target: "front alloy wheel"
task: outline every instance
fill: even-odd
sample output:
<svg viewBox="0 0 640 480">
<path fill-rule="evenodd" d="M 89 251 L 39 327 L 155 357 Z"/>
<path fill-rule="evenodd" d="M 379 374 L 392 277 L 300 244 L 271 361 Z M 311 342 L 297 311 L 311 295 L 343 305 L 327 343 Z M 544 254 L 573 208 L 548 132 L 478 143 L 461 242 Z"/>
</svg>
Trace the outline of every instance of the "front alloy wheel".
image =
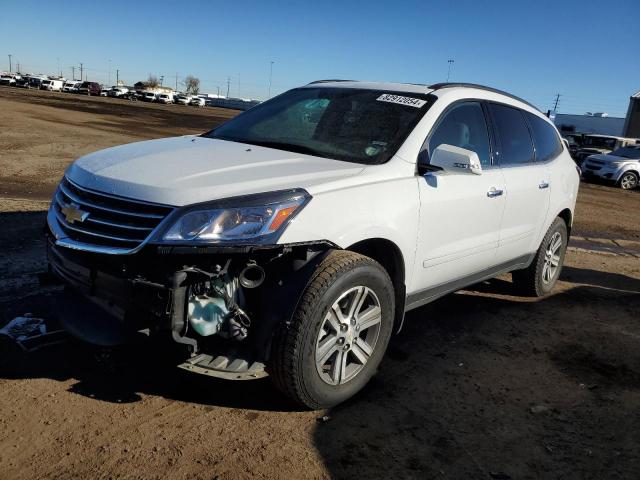
<svg viewBox="0 0 640 480">
<path fill-rule="evenodd" d="M 386 349 L 392 331 L 395 305 L 393 286 L 386 270 L 371 258 L 349 251 L 333 250 L 321 261 L 298 303 L 297 309 L 289 322 L 283 322 L 274 334 L 269 370 L 271 377 L 278 388 L 299 404 L 312 409 L 331 407 L 346 400 L 361 390 L 375 373 Z"/>
<path fill-rule="evenodd" d="M 322 380 L 331 385 L 341 385 L 351 380 L 364 368 L 376 346 L 380 331 L 382 313 L 378 297 L 370 288 L 363 286 L 357 286 L 348 290 L 335 301 L 325 318 L 318 336 L 315 357 L 317 370 Z"/>
<path fill-rule="evenodd" d="M 620 180 L 620 187 L 625 190 L 631 190 L 637 187 L 639 182 L 638 175 L 633 172 L 625 172 Z"/>
</svg>

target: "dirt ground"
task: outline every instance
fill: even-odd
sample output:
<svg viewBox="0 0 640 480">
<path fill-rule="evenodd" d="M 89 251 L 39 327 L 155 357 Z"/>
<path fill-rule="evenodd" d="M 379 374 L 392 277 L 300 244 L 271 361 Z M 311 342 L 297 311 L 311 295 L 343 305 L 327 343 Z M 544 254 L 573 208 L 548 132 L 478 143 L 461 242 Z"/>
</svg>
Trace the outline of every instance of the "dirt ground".
<svg viewBox="0 0 640 480">
<path fill-rule="evenodd" d="M 268 379 L 238 383 L 214 380 L 179 370 L 164 346 L 143 344 L 107 353 L 72 341 L 25 356 L 0 343 L 0 479 L 144 478 L 201 479 L 280 478 L 507 479 L 640 479 L 640 192 L 625 192 L 605 186 L 581 185 L 573 237 L 562 278 L 552 296 L 540 301 L 514 296 L 508 275 L 448 296 L 409 314 L 405 328 L 394 340 L 377 376 L 359 396 L 330 411 L 312 412 L 298 411 L 272 387 Z M 227 110 L 151 105 L 0 87 L 0 325 L 27 311 L 47 318 L 58 287 L 38 285 L 38 273 L 45 270 L 42 230 L 49 197 L 67 165 L 81 154 L 107 146 L 148 138 L 202 132 L 235 113 Z"/>
</svg>

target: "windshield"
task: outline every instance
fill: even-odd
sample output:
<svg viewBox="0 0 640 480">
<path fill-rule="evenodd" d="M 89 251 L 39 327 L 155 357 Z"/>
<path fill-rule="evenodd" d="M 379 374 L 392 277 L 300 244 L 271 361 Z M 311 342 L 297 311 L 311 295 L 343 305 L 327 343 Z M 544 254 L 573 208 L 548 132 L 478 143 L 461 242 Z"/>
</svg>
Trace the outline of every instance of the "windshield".
<svg viewBox="0 0 640 480">
<path fill-rule="evenodd" d="M 588 137 L 588 136 L 584 138 L 583 146 L 591 147 L 612 149 L 615 148 L 616 142 L 616 138 L 598 137 Z"/>
<path fill-rule="evenodd" d="M 384 163 L 392 157 L 421 118 L 434 102 L 437 97 L 415 93 L 397 93 L 364 89 L 319 87 L 294 89 L 246 111 L 205 135 L 212 138 L 263 146 L 322 157 L 366 164 Z"/>
<path fill-rule="evenodd" d="M 628 147 L 623 147 L 625 148 L 620 148 L 610 153 L 612 155 L 625 158 L 634 159 L 640 159 L 640 148 Z"/>
</svg>

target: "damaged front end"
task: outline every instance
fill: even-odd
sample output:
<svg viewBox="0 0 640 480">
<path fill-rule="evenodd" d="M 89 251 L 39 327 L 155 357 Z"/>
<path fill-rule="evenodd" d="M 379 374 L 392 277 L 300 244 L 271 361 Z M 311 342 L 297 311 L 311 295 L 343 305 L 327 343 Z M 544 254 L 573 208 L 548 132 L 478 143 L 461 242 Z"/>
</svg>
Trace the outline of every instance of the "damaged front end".
<svg viewBox="0 0 640 480">
<path fill-rule="evenodd" d="M 186 351 L 182 368 L 219 377 L 238 379 L 264 376 L 274 330 L 291 316 L 302 293 L 318 263 L 333 246 L 327 242 L 286 245 L 276 244 L 281 232 L 312 197 L 300 189 L 260 194 L 177 208 L 129 199 L 87 189 L 65 177 L 58 188 L 48 214 L 48 259 L 51 272 L 68 286 L 58 308 L 59 321 L 73 335 L 94 344 L 113 345 L 125 342 L 142 330 L 152 336 L 169 336 Z"/>
<path fill-rule="evenodd" d="M 217 248 L 213 247 L 174 247 L 150 246 L 132 256 L 114 258 L 92 253 L 68 250 L 49 240 L 48 255 L 51 272 L 63 281 L 67 287 L 57 312 L 61 324 L 73 335 L 85 341 L 100 345 L 114 345 L 126 342 L 142 331 L 153 337 L 170 337 L 185 350 L 185 361 L 180 367 L 196 372 L 229 379 L 250 379 L 265 375 L 273 331 L 290 318 L 304 289 L 318 264 L 332 246 L 326 243 L 264 247 Z"/>
</svg>

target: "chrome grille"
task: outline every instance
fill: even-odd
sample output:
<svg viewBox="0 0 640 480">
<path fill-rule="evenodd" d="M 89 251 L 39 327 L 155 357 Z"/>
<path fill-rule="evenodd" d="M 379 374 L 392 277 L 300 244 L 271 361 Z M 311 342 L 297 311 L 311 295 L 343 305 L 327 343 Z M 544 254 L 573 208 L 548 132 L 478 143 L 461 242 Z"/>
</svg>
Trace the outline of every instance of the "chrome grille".
<svg viewBox="0 0 640 480">
<path fill-rule="evenodd" d="M 83 244 L 132 250 L 140 246 L 167 215 L 172 211 L 171 207 L 122 198 L 86 189 L 75 184 L 64 177 L 54 198 L 53 210 L 60 226 L 68 237 Z M 83 220 L 70 218 L 63 210 L 69 208 L 85 213 Z"/>
</svg>

